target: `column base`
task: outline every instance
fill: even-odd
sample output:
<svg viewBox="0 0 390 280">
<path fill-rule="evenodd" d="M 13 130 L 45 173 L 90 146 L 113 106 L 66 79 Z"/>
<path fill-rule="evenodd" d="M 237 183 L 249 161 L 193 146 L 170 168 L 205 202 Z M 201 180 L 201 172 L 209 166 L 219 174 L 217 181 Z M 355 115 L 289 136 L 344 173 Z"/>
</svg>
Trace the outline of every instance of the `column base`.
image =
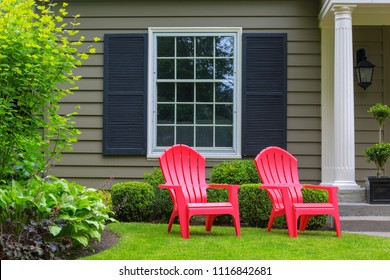
<svg viewBox="0 0 390 280">
<path fill-rule="evenodd" d="M 360 189 L 360 186 L 354 181 L 336 181 L 331 184 L 339 187 L 339 190 L 349 190 Z"/>
</svg>

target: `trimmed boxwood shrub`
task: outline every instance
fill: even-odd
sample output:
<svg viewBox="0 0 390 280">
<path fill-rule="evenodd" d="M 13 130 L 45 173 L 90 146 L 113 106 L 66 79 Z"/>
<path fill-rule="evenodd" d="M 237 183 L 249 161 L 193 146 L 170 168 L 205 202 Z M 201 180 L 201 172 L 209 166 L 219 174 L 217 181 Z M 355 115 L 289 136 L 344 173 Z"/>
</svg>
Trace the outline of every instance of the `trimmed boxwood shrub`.
<svg viewBox="0 0 390 280">
<path fill-rule="evenodd" d="M 239 190 L 239 196 L 240 214 L 242 221 L 246 226 L 255 227 L 266 227 L 268 223 L 269 217 L 272 207 L 272 205 L 267 193 L 266 190 L 258 188 L 259 184 L 242 184 Z"/>
<path fill-rule="evenodd" d="M 255 164 L 253 160 L 236 160 L 232 161 L 228 161 L 220 163 L 214 166 L 211 170 L 210 175 L 211 175 L 210 182 L 213 183 L 238 184 L 256 183 L 260 183 L 260 181 L 256 168 Z"/>
<path fill-rule="evenodd" d="M 154 212 L 155 206 L 155 193 L 153 188 L 150 184 L 143 182 L 126 182 L 114 184 L 112 187 L 111 194 L 113 209 L 115 213 L 115 218 L 120 221 L 127 222 L 144 222 L 151 221 L 152 216 Z"/>
<path fill-rule="evenodd" d="M 209 202 L 224 202 L 228 201 L 228 190 L 223 188 L 211 188 L 207 189 L 207 198 Z M 213 224 L 215 225 L 219 225 L 232 224 L 232 219 L 231 215 L 221 215 L 216 217 Z"/>
<path fill-rule="evenodd" d="M 164 184 L 165 182 L 161 169 L 159 167 L 155 167 L 151 172 L 145 172 L 144 177 L 145 181 L 153 187 L 155 194 L 155 208 L 152 219 L 155 220 L 159 220 L 163 222 L 168 222 L 173 208 L 173 204 L 168 190 L 159 188 L 158 187 L 159 184 Z"/>
<path fill-rule="evenodd" d="M 255 184 L 244 184 L 240 186 L 238 198 L 239 198 L 240 215 L 240 219 L 243 226 L 258 227 L 264 227 L 268 222 L 269 215 L 271 207 L 271 203 L 265 190 L 258 189 L 259 183 Z M 214 189 L 210 188 L 208 191 L 208 201 L 213 202 L 223 202 L 228 200 L 228 193 L 227 189 Z M 232 224 L 232 217 L 229 215 L 221 215 L 216 218 L 214 224 Z"/>
<path fill-rule="evenodd" d="M 307 189 L 303 188 L 305 189 L 302 189 L 302 193 L 304 202 L 311 203 L 326 203 L 328 200 L 328 195 L 327 191 L 323 190 Z M 308 229 L 316 229 L 324 227 L 327 223 L 328 217 L 327 215 L 318 215 L 318 216 L 311 218 L 307 226 Z"/>
</svg>

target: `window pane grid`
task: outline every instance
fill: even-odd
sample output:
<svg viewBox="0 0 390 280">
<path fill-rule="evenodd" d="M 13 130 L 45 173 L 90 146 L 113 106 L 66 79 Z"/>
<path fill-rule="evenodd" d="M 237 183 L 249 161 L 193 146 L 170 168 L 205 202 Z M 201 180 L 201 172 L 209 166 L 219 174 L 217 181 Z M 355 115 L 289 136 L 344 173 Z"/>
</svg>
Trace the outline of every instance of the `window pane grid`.
<svg viewBox="0 0 390 280">
<path fill-rule="evenodd" d="M 233 134 L 228 132 L 233 130 L 233 95 L 234 87 L 227 86 L 229 92 L 221 94 L 220 85 L 234 85 L 234 67 L 233 36 L 191 36 L 179 35 L 170 37 L 157 36 L 157 71 L 156 75 L 157 93 L 157 146 L 167 146 L 181 142 L 195 147 L 218 148 L 222 147 L 233 148 Z M 157 89 L 174 84 L 174 100 L 167 98 L 170 94 Z M 222 131 L 229 139 L 225 142 L 218 139 L 218 131 Z M 232 42 L 224 50 L 222 39 Z M 162 51 L 159 48 L 160 38 L 164 38 Z M 173 51 L 163 45 L 168 43 L 172 45 Z M 201 92 L 203 85 L 205 92 Z M 225 95 L 231 98 L 222 97 L 221 96 Z M 183 87 L 185 83 L 188 88 Z M 212 87 L 211 91 L 206 89 Z M 162 135 L 165 133 L 173 135 Z M 216 115 L 219 111 L 220 116 Z M 181 86 L 184 90 L 180 90 Z"/>
</svg>

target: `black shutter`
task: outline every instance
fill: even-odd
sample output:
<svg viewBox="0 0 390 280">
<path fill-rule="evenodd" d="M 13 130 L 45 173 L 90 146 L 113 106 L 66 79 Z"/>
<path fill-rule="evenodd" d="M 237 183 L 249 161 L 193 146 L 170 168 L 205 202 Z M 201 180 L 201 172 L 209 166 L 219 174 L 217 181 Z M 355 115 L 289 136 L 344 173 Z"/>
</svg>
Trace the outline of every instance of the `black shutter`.
<svg viewBox="0 0 390 280">
<path fill-rule="evenodd" d="M 243 35 L 243 64 L 242 105 L 242 156 L 255 156 L 264 148 L 271 145 L 286 148 L 287 142 L 287 34 L 255 34 L 247 33 Z"/>
<path fill-rule="evenodd" d="M 146 155 L 146 150 L 147 82 L 147 34 L 106 34 L 104 38 L 104 99 L 103 122 L 103 155 Z"/>
</svg>

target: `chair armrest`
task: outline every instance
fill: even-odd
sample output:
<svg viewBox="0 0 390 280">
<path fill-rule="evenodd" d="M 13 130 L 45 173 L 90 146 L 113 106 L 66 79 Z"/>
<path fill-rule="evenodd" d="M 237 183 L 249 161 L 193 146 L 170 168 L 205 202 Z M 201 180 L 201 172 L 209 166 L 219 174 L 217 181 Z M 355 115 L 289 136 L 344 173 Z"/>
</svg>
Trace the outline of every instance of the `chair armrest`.
<svg viewBox="0 0 390 280">
<path fill-rule="evenodd" d="M 312 185 L 303 185 L 303 188 L 310 189 L 324 190 L 328 192 L 328 202 L 333 204 L 334 205 L 338 203 L 337 194 L 337 192 L 339 188 L 336 186 L 330 186 Z"/>
<path fill-rule="evenodd" d="M 163 184 L 159 184 L 158 186 L 159 188 L 168 189 L 176 189 L 174 190 L 178 189 L 181 189 L 181 186 L 179 185 L 173 185 Z"/>
<path fill-rule="evenodd" d="M 286 214 L 291 215 L 291 211 L 293 202 L 292 202 L 289 191 L 289 187 L 291 187 L 295 185 L 281 184 L 277 184 L 273 185 L 259 185 L 258 188 L 260 189 L 279 190 L 281 194 L 281 197 L 277 196 L 276 198 L 274 194 L 270 196 L 272 203 L 282 203 L 284 208 L 286 209 Z"/>
<path fill-rule="evenodd" d="M 211 188 L 227 188 L 225 189 L 232 188 L 236 188 L 236 189 L 240 188 L 240 185 L 236 185 L 224 184 L 209 184 L 207 185 Z"/>
<path fill-rule="evenodd" d="M 208 184 L 207 186 L 210 188 L 224 188 L 228 190 L 228 200 L 231 204 L 232 202 L 233 207 L 238 207 L 238 191 L 240 187 L 240 185 L 219 184 Z"/>
<path fill-rule="evenodd" d="M 329 186 L 315 185 L 303 184 L 305 185 L 301 185 L 305 188 L 321 189 L 326 190 L 334 190 L 332 189 L 338 190 L 338 187 L 336 186 Z"/>
<path fill-rule="evenodd" d="M 188 203 L 186 202 L 182 188 L 180 185 L 179 185 L 160 184 L 157 186 L 160 188 L 169 190 L 171 192 L 171 196 L 173 201 L 173 205 L 177 205 L 175 204 L 184 205 Z M 173 197 L 172 195 L 173 193 Z"/>
<path fill-rule="evenodd" d="M 261 189 L 277 189 L 288 188 L 289 186 L 290 185 L 285 185 L 277 184 L 279 185 L 274 184 L 276 185 L 259 185 L 258 188 Z"/>
</svg>

